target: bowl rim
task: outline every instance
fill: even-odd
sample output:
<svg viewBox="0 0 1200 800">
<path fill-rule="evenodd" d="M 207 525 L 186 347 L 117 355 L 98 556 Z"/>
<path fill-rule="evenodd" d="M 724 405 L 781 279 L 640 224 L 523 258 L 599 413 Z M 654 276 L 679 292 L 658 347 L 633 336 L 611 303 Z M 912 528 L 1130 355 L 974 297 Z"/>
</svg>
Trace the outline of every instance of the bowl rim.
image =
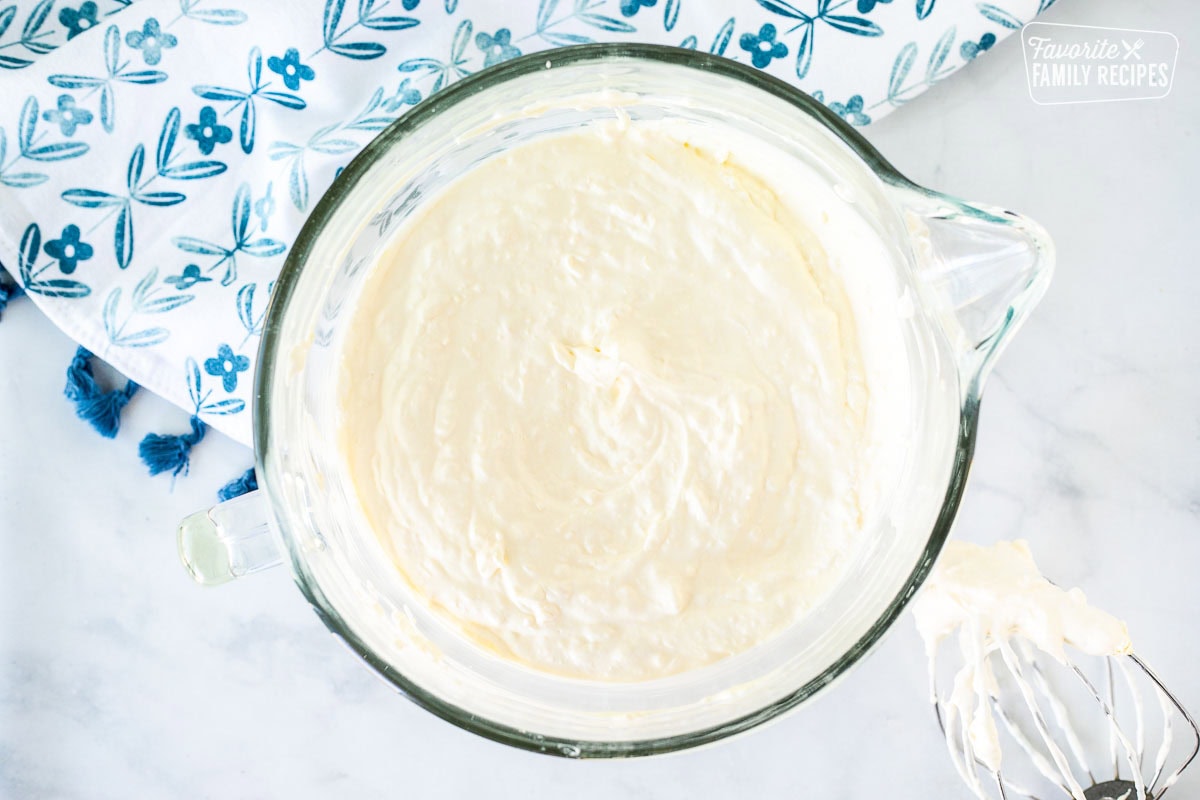
<svg viewBox="0 0 1200 800">
<path fill-rule="evenodd" d="M 345 197 L 377 161 L 406 135 L 447 109 L 495 85 L 542 70 L 616 60 L 643 60 L 695 69 L 738 80 L 781 99 L 819 121 L 839 137 L 886 183 L 921 190 L 893 167 L 868 141 L 830 109 L 794 86 L 752 67 L 715 55 L 677 47 L 629 43 L 597 43 L 541 51 L 521 56 L 467 76 L 413 107 L 383 130 L 347 165 L 313 209 L 296 238 L 275 283 L 265 319 L 255 372 L 253 421 L 257 471 L 272 505 L 279 497 L 272 488 L 270 456 L 270 388 L 280 356 L 277 346 L 282 323 L 302 270 L 319 235 Z M 900 591 L 858 641 L 818 675 L 773 702 L 730 721 L 691 732 L 666 737 L 617 741 L 590 741 L 540 734 L 483 718 L 424 689 L 386 663 L 342 620 L 308 569 L 294 537 L 278 529 L 297 586 L 329 630 L 399 692 L 425 710 L 469 732 L 524 750 L 573 758 L 612 758 L 663 754 L 704 745 L 742 733 L 786 714 L 835 682 L 878 644 L 925 580 L 945 542 L 961 501 L 975 445 L 979 403 L 978 385 L 968 387 L 960 411 L 956 445 L 946 493 L 928 541 Z"/>
</svg>

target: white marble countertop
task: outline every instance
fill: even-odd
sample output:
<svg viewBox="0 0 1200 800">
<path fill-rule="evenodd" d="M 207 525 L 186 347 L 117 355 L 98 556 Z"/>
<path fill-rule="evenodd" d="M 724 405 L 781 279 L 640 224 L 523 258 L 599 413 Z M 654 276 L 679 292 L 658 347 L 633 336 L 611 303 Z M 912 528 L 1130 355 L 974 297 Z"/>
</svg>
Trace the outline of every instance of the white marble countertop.
<svg viewBox="0 0 1200 800">
<path fill-rule="evenodd" d="M 11 304 L 0 325 L 0 798 L 506 797 L 636 798 L 965 798 L 926 702 L 922 650 L 908 618 L 838 688 L 780 723 L 709 749 L 656 759 L 608 763 L 575 763 L 524 753 L 465 734 L 401 699 L 331 638 L 280 569 L 211 591 L 194 587 L 176 560 L 173 529 L 181 514 L 211 504 L 216 488 L 250 464 L 250 453 L 212 432 L 196 451 L 191 475 L 175 484 L 143 475 L 135 444 L 148 431 L 183 427 L 183 415 L 143 392 L 115 443 L 94 435 L 59 397 L 73 346 L 25 300 Z M 1059 265 L 1047 298 L 1005 354 L 988 388 L 973 473 L 955 535 L 979 541 L 1025 536 L 1056 581 L 1085 587 L 1091 599 L 1127 619 L 1138 647 L 1185 703 L 1200 711 L 1200 640 L 1189 633 L 1200 601 L 1200 349 L 1200 276 L 1194 183 L 1200 176 L 1198 61 L 1199 4 L 1186 0 L 1061 0 L 1046 20 L 1173 31 L 1182 39 L 1175 90 L 1165 101 L 1043 107 L 1029 101 L 1017 37 L 866 133 L 912 179 L 959 196 L 1019 209 L 1043 223 L 1057 240 Z M 1200 794 L 1199 766 L 1172 793 L 1181 800 Z"/>
</svg>

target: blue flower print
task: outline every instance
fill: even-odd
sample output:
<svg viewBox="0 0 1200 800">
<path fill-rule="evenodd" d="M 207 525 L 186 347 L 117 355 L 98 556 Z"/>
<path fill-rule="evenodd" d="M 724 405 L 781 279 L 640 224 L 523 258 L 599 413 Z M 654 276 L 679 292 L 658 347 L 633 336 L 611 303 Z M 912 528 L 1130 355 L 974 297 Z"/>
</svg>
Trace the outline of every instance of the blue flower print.
<svg viewBox="0 0 1200 800">
<path fill-rule="evenodd" d="M 185 267 L 180 275 L 168 277 L 164 278 L 164 282 L 172 284 L 179 290 L 185 290 L 200 282 L 209 282 L 213 279 L 202 276 L 199 266 L 195 264 L 190 264 Z"/>
<path fill-rule="evenodd" d="M 59 238 L 46 242 L 44 246 L 45 253 L 58 261 L 60 270 L 64 274 L 70 274 L 74 272 L 79 261 L 85 261 L 91 258 L 93 254 L 93 248 L 90 244 L 80 241 L 81 232 L 78 226 L 71 224 L 63 228 Z"/>
<path fill-rule="evenodd" d="M 301 63 L 299 50 L 295 48 L 289 48 L 282 58 L 271 56 L 267 62 L 268 68 L 282 77 L 285 84 L 289 90 L 296 91 L 300 88 L 301 81 L 312 81 L 315 77 L 315 71 L 310 67 Z"/>
<path fill-rule="evenodd" d="M 620 7 L 621 14 L 626 17 L 633 17 L 643 7 L 652 7 L 656 5 L 657 0 L 621 0 Z"/>
<path fill-rule="evenodd" d="M 209 375 L 221 377 L 223 387 L 226 392 L 232 392 L 236 389 L 238 373 L 248 370 L 251 362 L 247 356 L 235 355 L 231 347 L 227 344 L 221 344 L 218 349 L 217 357 L 206 359 L 204 366 L 205 370 Z"/>
<path fill-rule="evenodd" d="M 992 33 L 986 33 L 981 38 L 978 43 L 971 41 L 963 42 L 960 48 L 961 57 L 966 61 L 970 61 L 976 58 L 979 54 L 988 50 L 996 43 L 996 36 Z"/>
<path fill-rule="evenodd" d="M 773 59 L 785 57 L 788 53 L 788 48 L 784 43 L 776 41 L 777 30 L 773 24 L 767 23 L 762 26 L 757 35 L 750 33 L 743 34 L 738 42 L 743 50 L 752 54 L 751 60 L 754 66 L 761 69 L 767 67 Z"/>
<path fill-rule="evenodd" d="M 96 3 L 89 0 L 80 5 L 78 9 L 66 7 L 61 9 L 58 16 L 59 21 L 67 30 L 67 37 L 68 41 L 86 30 L 90 29 L 98 24 Z"/>
<path fill-rule="evenodd" d="M 862 14 L 867 14 L 873 11 L 876 5 L 881 3 L 886 4 L 891 2 L 893 0 L 857 0 L 857 11 Z"/>
<path fill-rule="evenodd" d="M 43 112 L 43 120 L 58 124 L 63 135 L 69 137 L 75 134 L 77 126 L 90 124 L 94 116 L 90 111 L 76 106 L 76 102 L 72 95 L 62 94 L 57 98 L 57 108 Z"/>
<path fill-rule="evenodd" d="M 383 109 L 389 113 L 394 113 L 399 109 L 406 105 L 415 105 L 421 101 L 422 97 L 420 90 L 410 86 L 410 79 L 405 78 L 398 87 L 395 94 L 383 103 Z"/>
<path fill-rule="evenodd" d="M 175 47 L 178 39 L 173 35 L 161 31 L 160 25 L 156 18 L 150 17 L 145 22 L 141 31 L 132 31 L 126 34 L 125 42 L 129 47 L 141 49 L 144 61 L 148 65 L 157 65 L 161 59 L 162 50 Z"/>
<path fill-rule="evenodd" d="M 420 0 L 403 0 L 402 5 L 405 11 L 413 11 L 419 4 Z"/>
<path fill-rule="evenodd" d="M 475 39 L 476 47 L 485 54 L 484 66 L 490 66 L 514 58 L 521 55 L 521 51 L 511 44 L 511 31 L 506 28 L 500 28 L 493 36 L 483 32 L 477 34 Z"/>
<path fill-rule="evenodd" d="M 829 108 L 852 125 L 863 126 L 870 124 L 871 118 L 863 111 L 864 103 L 862 96 L 855 94 L 845 104 L 834 102 L 829 104 Z"/>
<path fill-rule="evenodd" d="M 200 110 L 199 123 L 187 124 L 186 129 L 186 136 L 196 141 L 202 154 L 207 155 L 212 153 L 216 145 L 230 142 L 232 138 L 232 131 L 230 127 L 219 124 L 215 109 L 210 106 L 205 106 Z"/>
</svg>

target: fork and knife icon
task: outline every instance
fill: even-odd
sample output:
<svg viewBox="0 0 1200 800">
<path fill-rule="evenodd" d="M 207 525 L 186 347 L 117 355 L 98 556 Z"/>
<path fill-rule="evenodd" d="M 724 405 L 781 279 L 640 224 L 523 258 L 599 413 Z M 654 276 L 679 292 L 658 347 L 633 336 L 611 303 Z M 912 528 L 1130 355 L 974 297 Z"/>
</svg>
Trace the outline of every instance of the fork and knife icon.
<svg viewBox="0 0 1200 800">
<path fill-rule="evenodd" d="M 1128 61 L 1132 56 L 1140 61 L 1143 58 L 1139 52 L 1144 45 L 1144 40 L 1140 38 L 1131 44 L 1122 39 L 1121 42 L 1125 49 L 1123 60 Z"/>
</svg>

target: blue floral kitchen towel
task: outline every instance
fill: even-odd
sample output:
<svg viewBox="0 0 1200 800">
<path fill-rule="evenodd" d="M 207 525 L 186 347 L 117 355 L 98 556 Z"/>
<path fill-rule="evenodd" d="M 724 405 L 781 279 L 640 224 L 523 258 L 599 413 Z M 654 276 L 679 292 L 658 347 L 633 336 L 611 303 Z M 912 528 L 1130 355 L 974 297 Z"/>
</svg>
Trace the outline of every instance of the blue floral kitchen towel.
<svg viewBox="0 0 1200 800">
<path fill-rule="evenodd" d="M 809 91 L 854 125 L 869 125 L 987 50 L 1051 4 L 1053 0 L 562 0 L 45 0 L 5 4 L 0 0 L 0 263 L 61 329 L 131 378 L 241 442 L 251 442 L 249 403 L 256 347 L 271 286 L 306 215 L 342 167 L 376 134 L 410 107 L 465 76 L 525 52 L 592 41 L 644 41 L 707 50 L 770 72 Z M 115 413 L 133 391 L 111 392 Z M 85 360 L 75 374 L 90 381 Z"/>
</svg>

